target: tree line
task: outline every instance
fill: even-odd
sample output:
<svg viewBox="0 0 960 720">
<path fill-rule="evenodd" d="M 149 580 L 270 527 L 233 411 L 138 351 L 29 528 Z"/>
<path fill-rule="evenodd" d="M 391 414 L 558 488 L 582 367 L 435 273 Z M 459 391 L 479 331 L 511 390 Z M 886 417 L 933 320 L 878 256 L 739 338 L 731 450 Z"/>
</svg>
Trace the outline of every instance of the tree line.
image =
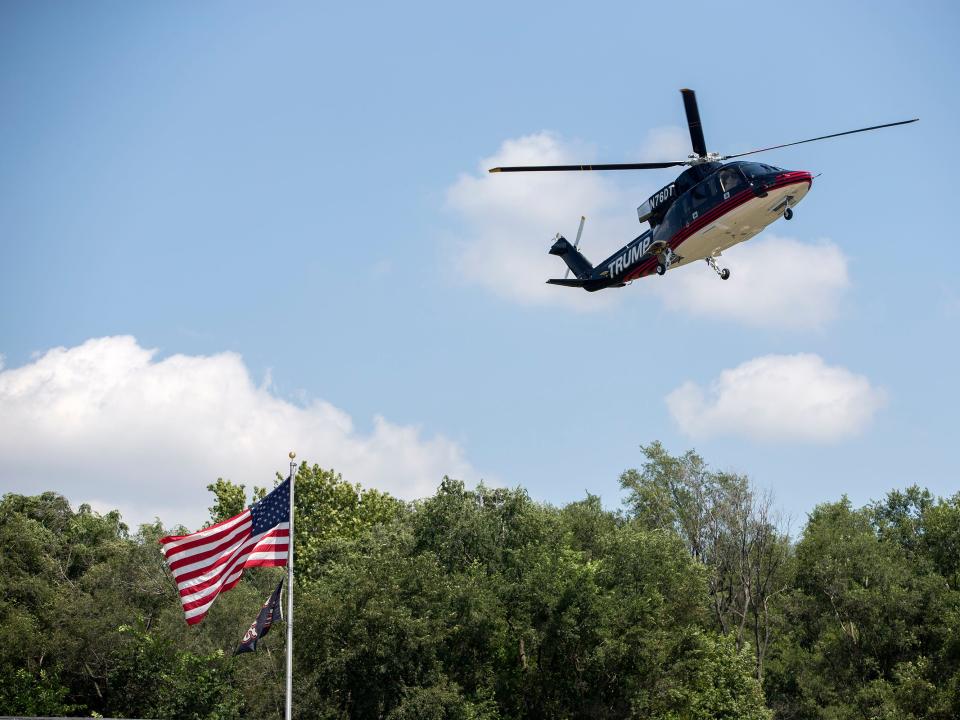
<svg viewBox="0 0 960 720">
<path fill-rule="evenodd" d="M 914 485 L 856 509 L 846 497 L 816 506 L 794 538 L 768 493 L 759 492 L 746 476 L 714 471 L 695 451 L 673 456 L 656 441 L 644 449 L 644 465 L 622 473 L 623 507 L 607 510 L 593 494 L 561 507 L 533 501 L 523 489 L 470 487 L 446 477 L 433 496 L 411 503 L 350 483 L 331 470 L 302 463 L 297 473 L 297 571 L 294 708 L 296 718 L 482 719 L 533 718 L 941 719 L 960 717 L 960 493 L 943 500 Z M 0 714 L 216 719 L 283 717 L 284 633 L 275 628 L 256 653 L 234 657 L 231 652 L 284 570 L 276 568 L 251 569 L 239 586 L 219 598 L 202 624 L 188 628 L 156 541 L 164 534 L 187 531 L 149 523 L 131 531 L 116 511 L 101 515 L 49 491 L 37 496 L 6 494 L 0 503 Z M 235 515 L 267 491 L 219 480 L 211 485 L 210 523 Z"/>
</svg>

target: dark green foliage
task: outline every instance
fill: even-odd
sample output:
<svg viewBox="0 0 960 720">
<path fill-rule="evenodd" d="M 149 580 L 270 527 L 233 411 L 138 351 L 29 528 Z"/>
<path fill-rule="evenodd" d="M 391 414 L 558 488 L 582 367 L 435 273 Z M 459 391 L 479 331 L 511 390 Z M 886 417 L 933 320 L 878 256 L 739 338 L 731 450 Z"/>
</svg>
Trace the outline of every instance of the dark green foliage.
<svg viewBox="0 0 960 720">
<path fill-rule="evenodd" d="M 157 540 L 164 532 L 158 525 L 145 525 L 132 537 L 115 512 L 100 516 L 83 505 L 74 513 L 62 496 L 49 493 L 34 497 L 6 495 L 0 505 L 0 715 L 17 713 L 57 715 L 95 712 L 113 717 L 238 718 L 242 700 L 229 659 L 218 653 L 225 639 L 191 631 L 184 623 L 173 585 L 164 569 Z M 241 636 L 236 608 L 229 634 Z M 209 621 L 214 628 L 224 608 L 216 608 Z M 261 594 L 246 586 L 235 597 Z M 247 598 L 247 609 L 263 601 Z"/>
<path fill-rule="evenodd" d="M 533 501 L 522 489 L 476 488 L 446 477 L 435 495 L 412 504 L 348 483 L 332 471 L 303 463 L 298 469 L 295 716 L 300 720 L 328 718 L 495 720 L 518 718 L 825 718 L 954 718 L 960 714 L 960 494 L 943 501 L 914 486 L 857 510 L 846 499 L 814 509 L 796 545 L 772 515 L 770 498 L 755 492 L 746 477 L 713 471 L 695 452 L 675 458 L 656 442 L 645 448 L 646 464 L 620 478 L 627 495 L 624 512 L 611 512 L 593 495 L 559 509 Z M 283 571 L 277 568 L 252 569 L 241 584 L 221 597 L 200 626 L 187 627 L 156 541 L 165 531 L 158 523 L 130 532 L 115 512 L 101 517 L 85 505 L 74 511 L 61 496 L 49 492 L 33 498 L 7 494 L 0 503 L 0 714 L 100 714 L 108 716 L 205 719 L 282 718 L 284 626 L 262 639 L 258 653 L 233 658 L 231 652 Z M 243 487 L 221 479 L 212 485 L 211 523 L 238 513 L 249 500 Z"/>
<path fill-rule="evenodd" d="M 752 678 L 753 660 L 748 650 L 737 650 L 735 640 L 731 635 L 721 636 L 693 631 L 687 634 L 677 651 L 678 657 L 656 692 L 647 696 L 633 708 L 635 716 L 656 718 L 722 718 L 730 720 L 769 720 L 771 713 L 764 705 L 762 689 Z"/>
<path fill-rule="evenodd" d="M 0 709 L 6 714 L 32 716 L 67 716 L 81 709 L 80 706 L 68 704 L 65 700 L 69 690 L 61 685 L 56 677 L 52 677 L 43 669 L 34 675 L 21 667 L 13 671 L 8 671 L 0 675 Z"/>
<path fill-rule="evenodd" d="M 691 450 L 680 457 L 670 456 L 660 443 L 655 442 L 642 448 L 647 460 L 641 470 L 628 470 L 621 475 L 621 486 L 628 491 L 628 511 L 634 522 L 645 528 L 667 531 L 681 540 L 692 557 L 701 563 L 705 571 L 712 624 L 720 633 L 733 635 L 738 650 L 752 644 L 755 660 L 755 676 L 762 681 L 766 656 L 780 618 L 776 611 L 779 598 L 787 591 L 792 581 L 793 569 L 789 537 L 778 525 L 770 496 L 756 493 L 745 476 L 712 471 L 700 456 Z"/>
<path fill-rule="evenodd" d="M 152 636 L 143 630 L 122 626 L 119 631 L 130 636 L 127 642 L 119 643 L 114 653 L 113 664 L 109 678 L 106 705 L 114 717 L 174 718 L 219 720 L 238 717 L 243 698 L 236 685 L 231 666 L 224 662 L 222 650 L 203 656 L 178 648 L 170 639 Z"/>
<path fill-rule="evenodd" d="M 412 513 L 346 541 L 331 539 L 326 550 L 327 568 L 312 575 L 309 597 L 303 599 L 297 651 L 302 667 L 299 691 L 302 717 L 406 717 L 416 713 L 431 717 L 621 717 L 636 713 L 671 718 L 695 711 L 702 717 L 765 717 L 762 694 L 741 654 L 710 666 L 706 659 L 722 639 L 700 627 L 706 617 L 704 573 L 673 534 L 626 523 L 591 498 L 560 511 L 534 502 L 522 490 L 467 488 L 446 478 L 435 496 L 419 503 Z"/>
<path fill-rule="evenodd" d="M 496 720 L 500 717 L 494 702 L 490 700 L 475 703 L 465 699 L 457 687 L 444 680 L 437 684 L 421 687 L 413 687 L 405 690 L 399 704 L 391 710 L 386 720 Z"/>
<path fill-rule="evenodd" d="M 383 524 L 400 517 L 406 508 L 403 503 L 385 493 L 345 482 L 340 475 L 332 470 L 324 470 L 317 465 L 309 466 L 303 461 L 297 471 L 295 496 L 297 505 L 295 549 L 299 581 L 306 582 L 323 573 L 327 563 L 330 541 L 335 544 L 355 539 L 369 528 Z"/>
<path fill-rule="evenodd" d="M 960 674 L 960 595 L 949 576 L 955 566 L 943 557 L 941 528 L 955 524 L 958 512 L 956 500 L 937 501 L 916 486 L 904 492 L 892 492 L 884 501 L 856 510 L 847 499 L 816 507 L 796 548 L 797 575 L 794 589 L 783 611 L 791 630 L 776 644 L 767 692 L 779 714 L 784 717 L 863 718 L 954 718 L 960 714 L 960 697 L 957 693 Z"/>
</svg>

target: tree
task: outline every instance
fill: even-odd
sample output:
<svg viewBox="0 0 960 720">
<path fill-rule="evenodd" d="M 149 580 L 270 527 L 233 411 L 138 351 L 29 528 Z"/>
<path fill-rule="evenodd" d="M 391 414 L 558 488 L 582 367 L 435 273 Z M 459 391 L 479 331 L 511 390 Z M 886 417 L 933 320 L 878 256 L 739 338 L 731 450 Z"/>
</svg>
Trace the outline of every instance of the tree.
<svg viewBox="0 0 960 720">
<path fill-rule="evenodd" d="M 219 477 L 215 483 L 207 485 L 206 489 L 214 494 L 215 502 L 209 509 L 211 517 L 211 524 L 215 524 L 239 514 L 247 507 L 245 485 L 238 485 Z"/>
<path fill-rule="evenodd" d="M 405 511 L 404 503 L 381 491 L 363 488 L 359 485 L 346 482 L 339 473 L 302 462 L 297 471 L 295 499 L 296 504 L 295 539 L 299 583 L 308 583 L 322 575 L 337 542 L 355 539 L 369 529 L 398 519 Z"/>
<path fill-rule="evenodd" d="M 0 711 L 6 715 L 39 716 L 67 716 L 82 710 L 81 706 L 68 703 L 66 699 L 69 689 L 60 684 L 58 678 L 52 676 L 42 669 L 35 675 L 23 668 L 19 668 L 14 671 L 0 673 Z"/>
<path fill-rule="evenodd" d="M 216 607 L 205 625 L 191 632 L 185 625 L 176 590 L 166 573 L 157 539 L 167 532 L 158 524 L 144 525 L 132 536 L 115 511 L 101 516 L 83 504 L 74 512 L 65 499 L 53 492 L 33 497 L 5 495 L 0 506 L 0 714 L 28 713 L 71 714 L 80 711 L 116 716 L 216 718 L 233 717 L 246 700 L 221 649 L 224 637 L 237 638 L 264 596 L 245 582 Z M 242 608 L 231 603 L 246 593 L 252 593 Z"/>
<path fill-rule="evenodd" d="M 711 471 L 703 458 L 691 450 L 679 457 L 671 456 L 658 441 L 642 448 L 646 461 L 641 470 L 627 470 L 620 476 L 621 487 L 627 491 L 628 516 L 645 528 L 669 530 L 682 540 L 691 556 L 707 568 L 708 591 L 716 627 L 723 633 L 732 633 L 739 651 L 752 634 L 756 677 L 762 680 L 765 657 L 777 622 L 774 601 L 785 593 L 791 582 L 791 547 L 787 533 L 778 529 L 779 522 L 772 509 L 773 502 L 771 494 L 757 494 L 746 476 Z"/>
<path fill-rule="evenodd" d="M 771 700 L 780 715 L 790 717 L 858 718 L 862 717 L 933 718 L 956 717 L 960 704 L 958 696 L 958 648 L 955 629 L 960 612 L 960 596 L 938 572 L 927 545 L 926 519 L 937 505 L 927 492 L 914 488 L 890 494 L 881 502 L 855 510 L 848 499 L 820 505 L 812 512 L 796 551 L 797 577 L 786 620 L 791 629 L 774 647 L 774 658 L 769 686 Z"/>
<path fill-rule="evenodd" d="M 495 704 L 490 700 L 474 703 L 464 698 L 456 685 L 443 678 L 435 684 L 425 687 L 414 687 L 406 690 L 399 704 L 386 716 L 387 720 L 495 720 L 500 717 Z"/>
<path fill-rule="evenodd" d="M 308 593 L 301 599 L 296 661 L 301 669 L 298 690 L 298 717 L 383 717 L 399 707 L 409 688 L 432 686 L 441 680 L 440 649 L 451 629 L 446 621 L 450 587 L 434 557 L 409 554 L 414 542 L 408 530 L 398 526 L 376 528 L 349 543 L 326 573 L 310 584 Z"/>
<path fill-rule="evenodd" d="M 760 683 L 752 676 L 752 657 L 747 649 L 738 649 L 732 636 L 692 631 L 686 635 L 684 653 L 673 665 L 656 692 L 643 696 L 633 709 L 635 715 L 653 718 L 709 718 L 733 720 L 770 720 L 772 713 L 766 708 Z"/>
<path fill-rule="evenodd" d="M 115 664 L 109 675 L 105 709 L 111 717 L 167 718 L 189 720 L 228 720 L 240 717 L 243 697 L 234 683 L 232 668 L 220 650 L 205 656 L 178 648 L 172 641 L 153 636 L 144 629 L 121 626 L 120 632 L 129 635 L 129 641 L 117 646 L 115 653 Z"/>
</svg>

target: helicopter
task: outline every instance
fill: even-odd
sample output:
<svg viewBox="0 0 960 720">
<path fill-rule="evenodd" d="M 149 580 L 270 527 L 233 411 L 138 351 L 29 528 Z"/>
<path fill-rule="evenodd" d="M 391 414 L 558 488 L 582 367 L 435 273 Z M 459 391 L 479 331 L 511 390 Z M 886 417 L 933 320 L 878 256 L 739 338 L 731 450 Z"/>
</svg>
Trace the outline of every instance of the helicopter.
<svg viewBox="0 0 960 720">
<path fill-rule="evenodd" d="M 814 177 L 810 172 L 783 169 L 762 163 L 734 159 L 791 146 L 857 133 L 916 122 L 918 118 L 852 130 L 730 155 L 708 152 L 702 127 L 695 92 L 689 89 L 681 90 L 693 153 L 681 161 L 580 165 L 518 166 L 491 168 L 490 173 L 513 172 L 635 170 L 688 166 L 675 180 L 652 195 L 637 208 L 639 223 L 648 222 L 650 227 L 596 267 L 578 250 L 586 218 L 582 218 L 574 244 L 558 233 L 548 252 L 563 259 L 568 267 L 565 278 L 547 279 L 548 284 L 582 288 L 590 292 L 612 287 L 622 287 L 635 280 L 655 273 L 662 276 L 671 269 L 702 260 L 723 280 L 730 278 L 730 270 L 719 266 L 717 260 L 724 250 L 753 237 L 779 218 L 792 219 L 795 207 L 810 190 Z"/>
</svg>

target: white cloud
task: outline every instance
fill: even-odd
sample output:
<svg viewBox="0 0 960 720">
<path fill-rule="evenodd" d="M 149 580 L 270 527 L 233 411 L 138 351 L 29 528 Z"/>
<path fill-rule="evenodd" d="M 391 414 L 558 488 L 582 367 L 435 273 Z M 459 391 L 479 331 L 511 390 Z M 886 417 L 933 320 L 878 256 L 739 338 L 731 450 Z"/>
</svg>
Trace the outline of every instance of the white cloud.
<svg viewBox="0 0 960 720">
<path fill-rule="evenodd" d="M 646 288 L 661 299 L 667 308 L 702 317 L 736 321 L 754 327 L 801 329 L 820 329 L 835 317 L 850 283 L 846 258 L 839 248 L 828 240 L 809 243 L 772 235 L 767 235 L 736 246 L 725 252 L 719 264 L 731 268 L 731 278 L 723 282 L 702 262 L 679 268 L 662 278 L 651 278 Z"/>
<path fill-rule="evenodd" d="M 645 140 L 641 148 L 640 161 L 650 162 L 683 161 L 692 153 L 692 146 L 688 128 L 676 125 L 658 127 L 647 131 Z"/>
<path fill-rule="evenodd" d="M 694 382 L 687 382 L 669 394 L 666 403 L 673 418 L 685 433 L 696 438 L 725 435 L 738 435 L 765 441 L 798 441 L 820 443 L 834 442 L 861 433 L 885 402 L 886 395 L 882 389 L 872 386 L 868 379 L 842 367 L 826 365 L 819 356 L 812 354 L 762 356 L 721 372 L 706 391 Z"/>
<path fill-rule="evenodd" d="M 770 235 L 736 246 L 725 253 L 723 262 L 731 268 L 732 278 L 722 283 L 703 262 L 675 270 L 663 278 L 650 277 L 626 290 L 609 290 L 591 293 L 544 284 L 548 277 L 562 277 L 567 268 L 561 260 L 547 253 L 554 232 L 560 231 L 572 242 L 581 213 L 588 217 L 581 249 L 595 265 L 645 229 L 636 222 L 635 207 L 669 179 L 666 175 L 581 173 L 488 173 L 487 168 L 502 165 L 568 164 L 591 161 L 591 152 L 546 131 L 504 142 L 495 155 L 482 161 L 476 174 L 463 174 L 447 191 L 447 204 L 463 220 L 463 232 L 454 247 L 453 267 L 457 275 L 504 298 L 529 305 L 558 305 L 583 310 L 606 309 L 636 292 L 658 299 L 670 311 L 753 326 L 807 330 L 821 328 L 832 320 L 850 283 L 845 255 L 831 241 L 806 242 Z M 686 128 L 670 126 L 650 130 L 639 154 L 645 160 L 684 159 L 690 150 Z M 616 183 L 628 180 L 635 183 L 631 188 Z"/>
<path fill-rule="evenodd" d="M 649 193 L 625 192 L 608 176 L 597 173 L 487 173 L 494 166 L 589 163 L 588 149 L 563 141 L 552 133 L 543 132 L 504 142 L 496 154 L 481 161 L 477 175 L 463 174 L 447 192 L 447 204 L 465 220 L 465 231 L 455 248 L 454 267 L 460 276 L 501 296 L 528 305 L 554 304 L 584 310 L 606 307 L 617 297 L 612 293 L 587 294 L 581 290 L 546 285 L 547 278 L 563 277 L 567 267 L 562 260 L 547 253 L 557 231 L 573 242 L 581 214 L 587 217 L 581 248 L 590 261 L 598 262 L 641 232 L 635 214 L 636 198 Z"/>
<path fill-rule="evenodd" d="M 156 351 L 143 348 L 130 336 L 92 339 L 74 348 L 53 348 L 24 366 L 0 371 L 0 484 L 6 491 L 31 492 L 54 489 L 76 502 L 86 501 L 100 510 L 119 506 L 128 522 L 137 523 L 158 515 L 169 525 L 182 523 L 195 528 L 205 519 L 212 497 L 204 487 L 221 475 L 248 486 L 271 486 L 275 471 L 284 470 L 287 451 L 296 450 L 300 458 L 339 470 L 346 479 L 411 499 L 432 493 L 444 474 L 470 478 L 476 475 L 456 443 L 440 435 L 424 438 L 417 427 L 397 425 L 377 416 L 370 434 L 358 433 L 348 413 L 318 399 L 301 407 L 271 394 L 269 377 L 257 388 L 240 356 L 231 352 L 208 356 L 175 355 L 156 361 Z"/>
</svg>

